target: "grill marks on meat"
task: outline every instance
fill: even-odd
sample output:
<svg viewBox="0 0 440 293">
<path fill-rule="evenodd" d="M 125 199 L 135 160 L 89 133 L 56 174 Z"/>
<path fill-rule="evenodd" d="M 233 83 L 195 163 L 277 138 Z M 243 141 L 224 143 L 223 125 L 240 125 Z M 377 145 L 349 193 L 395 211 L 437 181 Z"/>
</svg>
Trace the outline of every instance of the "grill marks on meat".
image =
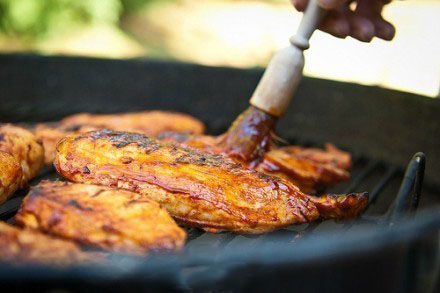
<svg viewBox="0 0 440 293">
<path fill-rule="evenodd" d="M 18 189 L 27 186 L 29 180 L 35 177 L 41 170 L 44 164 L 43 160 L 44 158 L 42 143 L 29 131 L 23 128 L 15 126 L 11 124 L 4 124 L 0 126 L 0 152 L 8 154 L 13 157 L 16 163 L 12 162 L 6 155 L 2 155 L 0 166 L 5 173 L 0 176 L 2 185 L 7 186 L 13 184 L 10 186 L 15 186 L 16 178 L 21 172 L 21 176 L 18 185 Z M 4 194 L 0 193 L 0 199 L 9 196 Z M 17 169 L 17 163 L 20 167 L 21 171 Z M 11 190 L 15 188 L 9 189 L 7 190 Z"/>
<path fill-rule="evenodd" d="M 115 252 L 134 254 L 146 254 L 152 251 L 178 251 L 184 246 L 186 234 L 162 208 L 155 202 L 141 195 L 124 190 L 120 190 L 99 186 L 61 182 L 43 181 L 33 188 L 24 200 L 20 209 L 16 216 L 16 222 L 20 225 L 64 238 L 70 239 L 80 243 Z"/>
<path fill-rule="evenodd" d="M 165 131 L 182 132 L 197 134 L 203 133 L 205 129 L 204 124 L 199 120 L 189 115 L 179 113 L 160 111 L 146 111 L 135 113 L 103 114 L 91 114 L 85 113 L 69 116 L 56 123 L 47 123 L 37 125 L 34 131 L 38 138 L 42 140 L 45 148 L 45 163 L 49 164 L 53 162 L 55 154 L 56 143 L 65 136 L 104 128 L 122 131 L 128 131 L 140 133 L 154 137 Z"/>
<path fill-rule="evenodd" d="M 338 182 L 347 180 L 351 177 L 348 171 L 351 167 L 351 157 L 349 153 L 340 150 L 331 144 L 326 144 L 324 149 L 312 148 L 306 148 L 298 146 L 290 146 L 278 148 L 272 146 L 271 150 L 265 153 L 261 161 L 256 161 L 248 162 L 241 160 L 243 164 L 250 168 L 255 169 L 263 173 L 283 178 L 288 180 L 295 184 L 302 191 L 309 194 L 316 194 L 317 190 L 332 186 Z M 182 134 L 169 132 L 164 132 L 158 138 L 161 142 L 176 144 L 185 147 L 196 148 L 206 153 L 215 154 L 223 154 L 223 136 L 216 137 L 203 135 Z"/>
<path fill-rule="evenodd" d="M 100 253 L 86 252 L 82 251 L 75 243 L 39 233 L 39 232 L 28 229 L 22 229 L 0 222 L 0 262 L 4 262 L 20 266 L 31 264 L 40 264 L 60 266 L 64 266 L 82 263 L 102 263 L 106 261 Z"/>
<path fill-rule="evenodd" d="M 159 143 L 155 140 L 142 135 L 108 130 L 102 130 L 68 137 L 58 144 L 55 165 L 59 173 L 72 181 L 110 186 L 132 190 L 158 202 L 176 219 L 186 224 L 210 230 L 227 230 L 246 233 L 262 233 L 293 224 L 311 221 L 321 218 L 334 217 L 340 218 L 352 216 L 365 207 L 367 197 L 363 195 L 354 195 L 348 205 L 340 205 L 330 197 L 323 197 L 319 199 L 327 203 L 326 209 L 335 210 L 334 214 L 327 212 L 320 215 L 320 206 L 314 203 L 315 199 L 304 194 L 295 186 L 284 179 L 270 176 L 242 167 L 240 163 L 218 154 L 203 153 L 194 149 Z M 85 165 L 90 172 L 85 173 L 81 171 Z M 127 158 L 134 159 L 127 165 Z"/>
</svg>

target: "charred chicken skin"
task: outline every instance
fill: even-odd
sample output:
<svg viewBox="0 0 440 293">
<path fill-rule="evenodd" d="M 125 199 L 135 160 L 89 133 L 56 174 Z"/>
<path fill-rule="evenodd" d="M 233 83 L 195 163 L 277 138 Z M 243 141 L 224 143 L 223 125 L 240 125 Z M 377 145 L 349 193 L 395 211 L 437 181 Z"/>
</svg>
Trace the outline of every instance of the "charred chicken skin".
<svg viewBox="0 0 440 293">
<path fill-rule="evenodd" d="M 290 182 L 281 178 L 270 176 L 244 167 L 239 163 L 222 155 L 215 155 L 199 152 L 197 150 L 168 144 L 162 144 L 155 140 L 144 135 L 106 130 L 102 130 L 66 137 L 58 144 L 55 166 L 60 174 L 73 181 L 127 189 L 141 194 L 160 203 L 175 219 L 187 225 L 198 227 L 211 231 L 227 230 L 244 233 L 260 233 L 270 231 L 293 224 L 313 221 L 318 219 L 355 217 L 363 210 L 367 202 L 367 196 L 363 194 L 315 197 L 306 195 Z"/>
<path fill-rule="evenodd" d="M 18 189 L 21 183 L 22 177 L 22 170 L 20 166 L 13 156 L 0 150 L 0 205 L 4 202 Z"/>
<path fill-rule="evenodd" d="M 48 123 L 36 125 L 34 132 L 38 138 L 42 140 L 45 150 L 45 163 L 50 164 L 54 161 L 56 143 L 64 137 L 71 134 L 106 128 L 121 131 L 127 131 L 140 133 L 154 137 L 165 131 L 182 132 L 197 134 L 202 134 L 205 129 L 204 124 L 199 120 L 189 115 L 179 113 L 160 111 L 146 111 L 135 113 L 103 114 L 91 114 L 85 113 L 69 116 L 56 123 Z"/>
<path fill-rule="evenodd" d="M 93 262 L 100 263 L 106 261 L 101 254 L 83 251 L 74 243 L 69 241 L 56 238 L 28 229 L 22 229 L 0 222 L 0 262 L 8 263 L 20 266 L 31 264 L 39 264 L 60 266 L 64 266 L 82 263 L 89 263 Z"/>
<path fill-rule="evenodd" d="M 324 149 L 312 148 L 306 148 L 298 146 L 290 146 L 277 148 L 272 146 L 270 150 L 264 153 L 260 160 L 248 161 L 233 156 L 231 157 L 252 169 L 255 169 L 266 174 L 284 178 L 292 182 L 304 192 L 310 194 L 316 194 L 319 189 L 331 186 L 338 182 L 347 180 L 351 177 L 348 171 L 351 167 L 351 157 L 349 153 L 342 151 L 330 144 L 326 144 Z M 223 147 L 224 136 L 215 137 L 204 135 L 194 135 L 182 133 L 164 132 L 158 138 L 161 142 L 176 144 L 185 147 L 196 148 L 210 154 L 225 154 Z"/>
<path fill-rule="evenodd" d="M 22 171 L 21 179 L 18 187 L 22 188 L 27 185 L 29 180 L 33 178 L 40 172 L 44 165 L 44 153 L 42 144 L 29 130 L 9 124 L 0 125 L 0 151 L 4 152 L 13 156 L 16 161 L 20 166 Z"/>
<path fill-rule="evenodd" d="M 70 239 L 80 243 L 115 252 L 141 255 L 153 251 L 173 251 L 180 250 L 184 245 L 186 234 L 174 221 L 165 210 L 161 209 L 157 203 L 146 197 L 129 191 L 100 186 L 59 182 L 42 181 L 41 183 L 33 187 L 24 200 L 20 209 L 16 216 L 16 222 L 20 225 L 64 238 Z"/>
</svg>

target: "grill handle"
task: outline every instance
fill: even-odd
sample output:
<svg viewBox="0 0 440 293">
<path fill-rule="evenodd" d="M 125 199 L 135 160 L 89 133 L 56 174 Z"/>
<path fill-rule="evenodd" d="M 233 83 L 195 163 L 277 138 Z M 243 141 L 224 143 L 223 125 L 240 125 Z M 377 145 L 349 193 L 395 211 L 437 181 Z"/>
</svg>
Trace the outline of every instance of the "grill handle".
<svg viewBox="0 0 440 293">
<path fill-rule="evenodd" d="M 262 78 L 256 88 L 250 100 L 250 104 L 274 116 L 279 117 L 285 113 L 292 97 L 295 92 L 302 77 L 302 73 L 304 65 L 304 59 L 303 50 L 309 49 L 309 40 L 315 30 L 319 25 L 326 14 L 325 10 L 317 5 L 316 0 L 310 0 L 300 24 L 296 34 L 290 38 L 291 46 L 280 50 L 273 56 Z"/>
</svg>

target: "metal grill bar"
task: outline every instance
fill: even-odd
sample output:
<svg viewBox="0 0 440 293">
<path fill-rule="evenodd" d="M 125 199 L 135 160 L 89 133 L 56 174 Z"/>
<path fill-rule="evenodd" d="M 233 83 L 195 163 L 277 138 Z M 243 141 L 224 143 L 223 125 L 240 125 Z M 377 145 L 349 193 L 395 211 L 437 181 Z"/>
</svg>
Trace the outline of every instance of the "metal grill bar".
<svg viewBox="0 0 440 293">
<path fill-rule="evenodd" d="M 198 237 L 187 242 L 186 247 L 186 252 L 191 255 L 195 255 L 184 265 L 189 266 L 206 265 L 206 259 L 209 259 L 213 254 L 217 254 L 220 250 L 220 249 L 224 247 L 236 237 L 236 235 L 228 232 L 218 234 L 206 233 L 200 230 L 201 234 Z"/>
<path fill-rule="evenodd" d="M 379 162 L 377 161 L 370 161 L 362 171 L 353 180 L 351 184 L 345 189 L 343 193 L 349 193 L 354 192 L 359 185 L 379 166 Z"/>
<path fill-rule="evenodd" d="M 396 175 L 397 169 L 396 167 L 392 166 L 393 167 L 389 167 L 385 174 L 375 186 L 369 194 L 369 199 L 368 206 L 369 206 L 374 203 L 378 196 L 384 189 L 391 179 Z"/>
<path fill-rule="evenodd" d="M 391 210 L 389 217 L 389 224 L 392 225 L 402 217 L 404 213 L 408 210 L 412 210 L 413 211 L 417 208 L 420 197 L 421 187 L 421 181 L 423 180 L 425 164 L 425 154 L 418 152 L 420 153 L 415 154 L 408 166 L 394 204 Z M 407 209 L 408 200 L 411 203 Z M 415 190 L 412 192 L 410 191 Z"/>
<path fill-rule="evenodd" d="M 304 238 L 304 237 L 309 235 L 318 227 L 321 222 L 320 221 L 316 221 L 311 223 L 307 226 L 307 228 L 302 231 L 301 231 L 296 235 L 295 240 L 298 240 Z"/>
<path fill-rule="evenodd" d="M 196 239 L 202 235 L 205 232 L 201 230 L 196 228 L 188 228 L 187 231 L 187 243 L 195 239 Z"/>
<path fill-rule="evenodd" d="M 425 166 L 426 159 L 424 154 L 420 152 L 415 155 L 415 160 L 418 164 L 418 165 L 415 177 L 414 188 L 414 194 L 411 205 L 411 212 L 415 212 L 418 207 L 420 199 L 421 194 L 421 190 L 424 176 Z"/>
<path fill-rule="evenodd" d="M 5 221 L 6 221 L 15 215 L 15 214 L 18 210 L 23 198 L 24 197 L 18 196 L 17 196 L 10 199 L 6 202 L 4 204 L 0 205 L 0 220 Z"/>
</svg>

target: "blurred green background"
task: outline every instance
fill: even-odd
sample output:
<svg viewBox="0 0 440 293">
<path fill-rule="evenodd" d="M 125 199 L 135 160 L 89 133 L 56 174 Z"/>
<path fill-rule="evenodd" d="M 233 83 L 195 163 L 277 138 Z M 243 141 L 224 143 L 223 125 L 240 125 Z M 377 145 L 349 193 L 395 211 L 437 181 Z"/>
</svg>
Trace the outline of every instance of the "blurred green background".
<svg viewBox="0 0 440 293">
<path fill-rule="evenodd" d="M 7 35 L 16 37 L 25 42 L 32 42 L 44 38 L 67 32 L 80 26 L 89 25 L 97 22 L 117 26 L 119 25 L 119 20 L 123 15 L 137 10 L 144 9 L 153 2 L 164 2 L 159 0 L 42 0 L 38 1 L 34 0 L 0 0 L 0 28 L 2 33 Z"/>
<path fill-rule="evenodd" d="M 288 45 L 287 41 L 298 25 L 301 15 L 292 8 L 289 0 L 0 0 L 0 52 L 31 52 L 48 55 L 76 55 L 115 58 L 161 58 L 217 66 L 250 67 L 266 65 L 275 50 Z M 440 0 L 409 0 L 392 2 L 384 11 L 385 18 L 394 23 L 398 31 L 392 43 L 376 39 L 367 44 L 349 38 L 341 40 L 320 32 L 316 33 L 312 39 L 310 48 L 306 53 L 305 74 L 310 76 L 387 87 L 435 97 L 439 95 L 440 85 Z"/>
</svg>

